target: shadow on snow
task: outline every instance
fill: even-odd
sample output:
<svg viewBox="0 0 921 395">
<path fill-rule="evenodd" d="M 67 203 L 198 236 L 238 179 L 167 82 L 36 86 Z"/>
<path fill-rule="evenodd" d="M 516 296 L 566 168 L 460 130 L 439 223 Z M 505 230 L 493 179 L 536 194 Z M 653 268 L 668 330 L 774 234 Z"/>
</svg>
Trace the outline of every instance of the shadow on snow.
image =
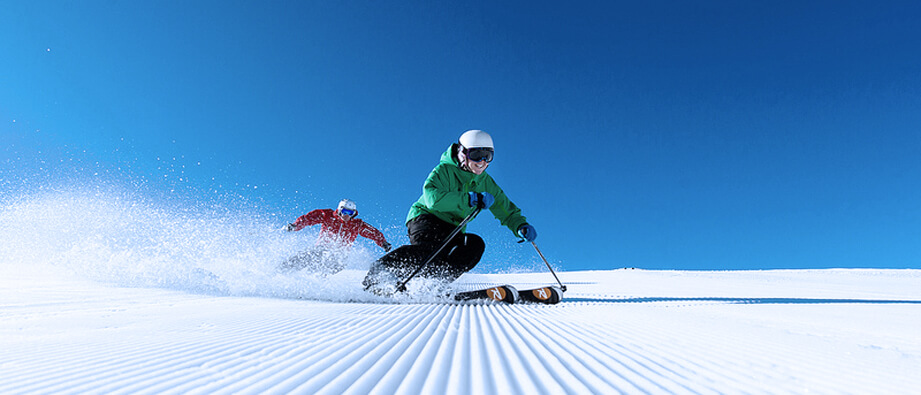
<svg viewBox="0 0 921 395">
<path fill-rule="evenodd" d="M 798 298 L 744 298 L 722 297 L 652 297 L 630 298 L 570 298 L 564 297 L 563 303 L 589 302 L 592 303 L 648 303 L 671 302 L 716 302 L 728 304 L 921 304 L 921 300 L 894 300 L 860 299 Z"/>
</svg>

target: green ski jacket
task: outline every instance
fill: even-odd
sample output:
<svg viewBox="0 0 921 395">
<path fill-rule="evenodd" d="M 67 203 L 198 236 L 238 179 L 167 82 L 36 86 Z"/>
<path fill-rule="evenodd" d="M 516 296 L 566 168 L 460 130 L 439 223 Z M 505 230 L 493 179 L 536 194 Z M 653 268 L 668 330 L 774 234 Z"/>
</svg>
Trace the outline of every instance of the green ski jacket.
<svg viewBox="0 0 921 395">
<path fill-rule="evenodd" d="M 526 218 L 521 215 L 521 210 L 512 202 L 508 198 L 504 192 L 486 172 L 479 175 L 462 169 L 456 158 L 458 144 L 454 143 L 442 154 L 440 162 L 432 171 L 424 183 L 421 197 L 411 206 L 406 221 L 407 222 L 422 214 L 432 214 L 444 221 L 457 226 L 475 209 L 469 205 L 469 192 L 488 192 L 495 197 L 495 202 L 489 209 L 502 225 L 506 226 L 517 236 L 517 230 L 521 225 L 526 223 Z"/>
</svg>

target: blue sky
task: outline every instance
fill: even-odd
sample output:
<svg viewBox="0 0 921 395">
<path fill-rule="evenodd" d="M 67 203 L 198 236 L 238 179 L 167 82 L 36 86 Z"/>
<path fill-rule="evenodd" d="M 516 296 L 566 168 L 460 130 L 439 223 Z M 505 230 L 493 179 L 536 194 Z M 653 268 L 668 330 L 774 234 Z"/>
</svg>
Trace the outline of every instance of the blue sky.
<svg viewBox="0 0 921 395">
<path fill-rule="evenodd" d="M 397 242 L 406 242 L 402 222 L 444 149 L 466 129 L 484 129 L 493 135 L 498 155 L 488 171 L 538 230 L 540 248 L 559 268 L 743 269 L 851 267 L 921 268 L 921 23 L 921 3 L 853 1 L 709 2 L 496 2 L 252 1 L 23 1 L 5 3 L 0 25 L 0 133 L 7 178 L 24 169 L 22 153 L 34 151 L 123 170 L 165 191 L 183 184 L 185 193 L 230 192 L 259 203 L 260 210 L 278 214 L 279 225 L 313 208 L 333 206 L 342 196 L 357 200 L 362 216 Z M 533 261 L 535 253 L 490 217 L 482 216 L 469 229 L 484 236 L 488 245 L 484 263 Z"/>
</svg>

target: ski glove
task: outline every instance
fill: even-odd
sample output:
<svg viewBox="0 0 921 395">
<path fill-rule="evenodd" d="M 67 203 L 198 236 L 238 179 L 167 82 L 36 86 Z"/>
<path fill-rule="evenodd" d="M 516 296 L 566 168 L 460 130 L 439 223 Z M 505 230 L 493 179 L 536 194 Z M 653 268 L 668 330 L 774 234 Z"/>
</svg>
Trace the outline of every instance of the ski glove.
<svg viewBox="0 0 921 395">
<path fill-rule="evenodd" d="M 490 193 L 486 192 L 479 193 L 477 192 L 469 192 L 470 200 L 469 198 L 469 203 L 471 207 L 477 207 L 487 209 L 494 203 L 495 199 Z"/>
<path fill-rule="evenodd" d="M 537 238 L 537 233 L 535 227 L 526 223 L 522 225 L 518 228 L 518 234 L 528 242 L 532 242 Z"/>
<path fill-rule="evenodd" d="M 295 230 L 296 228 L 295 224 L 291 223 L 287 225 L 283 228 L 283 229 L 289 232 L 291 232 Z"/>
</svg>

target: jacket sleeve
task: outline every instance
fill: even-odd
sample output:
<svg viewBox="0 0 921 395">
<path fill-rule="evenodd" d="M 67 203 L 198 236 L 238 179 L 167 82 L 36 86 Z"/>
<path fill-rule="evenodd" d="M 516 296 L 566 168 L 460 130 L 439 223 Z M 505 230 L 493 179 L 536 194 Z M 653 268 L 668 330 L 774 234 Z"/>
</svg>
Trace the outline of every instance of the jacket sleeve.
<svg viewBox="0 0 921 395">
<path fill-rule="evenodd" d="M 495 202 L 489 209 L 502 225 L 508 227 L 517 237 L 517 231 L 519 227 L 527 222 L 526 218 L 521 214 L 521 210 L 511 201 L 500 187 L 490 177 L 485 184 L 485 190 L 495 197 Z"/>
<path fill-rule="evenodd" d="M 359 234 L 364 237 L 369 239 L 375 242 L 379 246 L 383 248 L 387 243 L 386 239 L 382 232 L 370 225 L 362 221 L 362 226 Z"/>
<path fill-rule="evenodd" d="M 467 213 L 472 210 L 469 204 L 469 197 L 463 186 L 451 173 L 447 165 L 441 164 L 430 173 L 423 186 L 423 202 L 425 206 L 433 212 L 442 213 L 449 215 L 455 224 L 463 220 Z"/>
<path fill-rule="evenodd" d="M 308 226 L 322 223 L 326 220 L 326 216 L 324 210 L 318 209 L 310 212 L 297 218 L 297 219 L 294 223 L 295 227 L 294 230 L 298 231 Z"/>
</svg>

